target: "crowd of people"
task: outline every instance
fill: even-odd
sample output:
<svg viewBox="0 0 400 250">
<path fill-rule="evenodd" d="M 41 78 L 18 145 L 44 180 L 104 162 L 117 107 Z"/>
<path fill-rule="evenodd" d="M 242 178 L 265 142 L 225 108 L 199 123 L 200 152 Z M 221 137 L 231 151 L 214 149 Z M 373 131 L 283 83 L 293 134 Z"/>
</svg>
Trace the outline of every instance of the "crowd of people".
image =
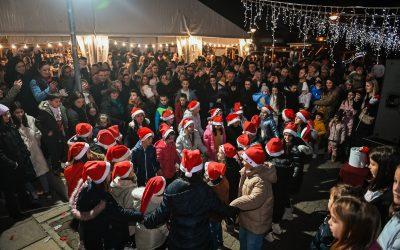
<svg viewBox="0 0 400 250">
<path fill-rule="evenodd" d="M 270 62 L 254 56 L 229 58 L 210 55 L 198 58 L 194 63 L 185 63 L 175 54 L 159 51 L 112 51 L 108 61 L 88 65 L 85 57 L 78 59 L 82 83 L 75 83 L 73 68 L 64 57 L 51 58 L 39 49 L 9 51 L 0 68 L 0 164 L 5 177 L 0 183 L 8 212 L 16 221 L 24 217 L 21 208 L 37 205 L 40 199 L 50 199 L 49 172 L 65 178 L 74 226 L 79 232 L 81 249 L 122 249 L 130 244 L 142 249 L 219 249 L 223 247 L 222 226 L 223 219 L 228 232 L 239 230 L 240 249 L 262 249 L 265 240 L 271 242 L 286 231 L 281 228 L 281 220 L 294 220 L 290 198 L 302 188 L 304 166 L 316 158 L 346 162 L 340 173 L 340 183 L 331 189 L 327 216 L 311 244 L 310 249 L 397 249 L 400 245 L 399 213 L 400 199 L 400 167 L 399 154 L 396 148 L 385 146 L 369 149 L 363 146 L 363 139 L 372 134 L 380 100 L 379 92 L 384 74 L 384 65 L 359 61 L 348 65 L 334 64 L 326 58 L 309 58 L 296 62 L 282 56 Z"/>
</svg>

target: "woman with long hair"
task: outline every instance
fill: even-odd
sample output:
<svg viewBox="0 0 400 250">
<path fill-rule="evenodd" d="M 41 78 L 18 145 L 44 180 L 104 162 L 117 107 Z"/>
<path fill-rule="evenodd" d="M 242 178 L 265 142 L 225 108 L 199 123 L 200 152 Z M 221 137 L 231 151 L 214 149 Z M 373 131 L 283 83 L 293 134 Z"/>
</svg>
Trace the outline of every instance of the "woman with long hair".
<svg viewBox="0 0 400 250">
<path fill-rule="evenodd" d="M 30 82 L 29 84 L 33 95 L 35 99 L 38 104 L 42 101 L 46 100 L 49 94 L 49 93 L 53 93 L 58 91 L 57 82 L 53 80 L 52 74 L 50 68 L 50 64 L 47 62 L 43 61 L 38 64 L 37 71 L 34 77 Z"/>
<path fill-rule="evenodd" d="M 75 133 L 75 126 L 79 123 L 86 123 L 88 122 L 88 118 L 86 112 L 85 105 L 85 101 L 84 97 L 81 92 L 75 91 L 77 92 L 72 92 L 69 96 L 69 106 L 67 112 L 68 121 L 69 125 L 69 130 L 70 128 L 69 134 L 72 135 Z"/>
<path fill-rule="evenodd" d="M 47 198 L 51 198 L 49 187 L 48 174 L 49 170 L 48 165 L 40 146 L 41 134 L 40 130 L 35 126 L 36 119 L 33 117 L 26 114 L 22 106 L 19 102 L 15 102 L 11 107 L 11 112 L 13 121 L 21 136 L 26 146 L 30 153 L 30 158 L 37 177 L 38 177 L 40 182 L 43 189 L 44 196 Z M 32 188 L 32 195 L 36 200 L 38 197 L 37 192 Z"/>
</svg>

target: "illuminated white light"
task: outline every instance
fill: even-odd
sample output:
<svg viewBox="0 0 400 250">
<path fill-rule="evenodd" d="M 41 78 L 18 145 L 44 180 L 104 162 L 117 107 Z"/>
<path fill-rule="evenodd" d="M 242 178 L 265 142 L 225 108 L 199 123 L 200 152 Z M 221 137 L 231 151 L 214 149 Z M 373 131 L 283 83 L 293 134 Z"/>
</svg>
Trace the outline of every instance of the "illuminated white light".
<svg viewBox="0 0 400 250">
<path fill-rule="evenodd" d="M 14 44 L 12 44 L 11 47 L 12 49 L 16 49 L 16 45 Z"/>
<path fill-rule="evenodd" d="M 62 45 L 61 41 L 60 43 L 59 41 L 58 46 L 61 47 Z"/>
<path fill-rule="evenodd" d="M 132 42 L 130 45 L 131 49 L 133 46 Z"/>
<path fill-rule="evenodd" d="M 148 48 L 148 45 L 146 43 L 145 48 Z"/>
<path fill-rule="evenodd" d="M 27 49 L 28 47 L 25 43 L 23 47 L 25 49 Z"/>
<path fill-rule="evenodd" d="M 114 41 L 114 45 L 117 45 L 118 44 L 117 41 Z"/>
<path fill-rule="evenodd" d="M 47 47 L 52 48 L 52 44 L 50 42 L 49 44 L 48 42 Z"/>
<path fill-rule="evenodd" d="M 139 44 L 136 46 L 139 48 L 142 46 Z"/>
<path fill-rule="evenodd" d="M 126 45 L 125 41 L 124 43 L 123 41 L 122 46 L 125 47 Z"/>
</svg>

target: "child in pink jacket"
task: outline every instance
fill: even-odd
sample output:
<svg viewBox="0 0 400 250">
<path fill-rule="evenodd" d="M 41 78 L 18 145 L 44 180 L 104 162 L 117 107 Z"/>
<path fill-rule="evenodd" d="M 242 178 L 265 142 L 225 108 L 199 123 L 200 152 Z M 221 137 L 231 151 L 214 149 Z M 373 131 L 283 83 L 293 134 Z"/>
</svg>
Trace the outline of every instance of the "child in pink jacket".
<svg viewBox="0 0 400 250">
<path fill-rule="evenodd" d="M 223 125 L 223 120 L 222 116 L 214 116 L 210 122 L 207 126 L 205 131 L 203 137 L 204 144 L 206 148 L 206 152 L 207 156 L 210 161 L 214 161 L 217 159 L 217 155 L 219 147 L 219 146 L 223 145 L 226 141 L 226 136 L 225 131 Z"/>
<path fill-rule="evenodd" d="M 331 156 L 331 161 L 334 162 L 336 161 L 338 150 L 339 152 L 339 147 L 343 144 L 346 138 L 346 130 L 345 125 L 343 121 L 343 112 L 339 111 L 332 119 L 329 123 L 328 152 Z"/>
</svg>

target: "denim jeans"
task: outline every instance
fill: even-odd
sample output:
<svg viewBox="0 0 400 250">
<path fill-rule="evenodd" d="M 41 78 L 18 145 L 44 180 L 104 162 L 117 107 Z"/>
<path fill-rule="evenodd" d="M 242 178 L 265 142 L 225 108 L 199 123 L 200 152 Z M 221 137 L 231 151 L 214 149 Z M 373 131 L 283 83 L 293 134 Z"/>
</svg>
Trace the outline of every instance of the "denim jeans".
<svg viewBox="0 0 400 250">
<path fill-rule="evenodd" d="M 241 226 L 239 230 L 240 250 L 261 250 L 263 246 L 263 242 L 264 234 L 255 234 L 249 231 L 242 227 Z"/>
<path fill-rule="evenodd" d="M 223 245 L 222 227 L 220 222 L 210 221 L 209 226 L 210 224 L 210 228 L 212 240 L 212 247 L 211 249 L 215 250 L 219 248 L 217 247 L 222 247 Z"/>
</svg>

